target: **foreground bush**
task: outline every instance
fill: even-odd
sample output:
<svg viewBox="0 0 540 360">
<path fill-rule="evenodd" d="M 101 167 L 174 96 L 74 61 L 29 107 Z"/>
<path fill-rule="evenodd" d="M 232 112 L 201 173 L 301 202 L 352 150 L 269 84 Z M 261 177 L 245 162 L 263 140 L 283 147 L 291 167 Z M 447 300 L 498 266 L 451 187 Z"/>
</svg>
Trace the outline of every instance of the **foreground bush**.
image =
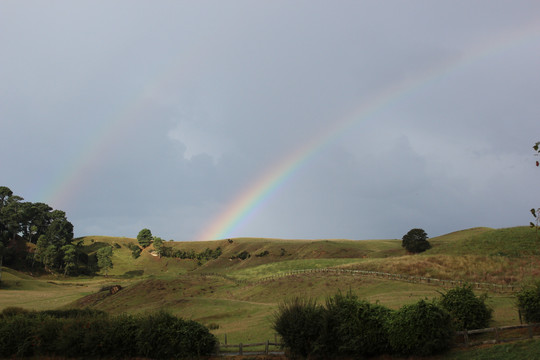
<svg viewBox="0 0 540 360">
<path fill-rule="evenodd" d="M 412 305 L 405 305 L 394 314 L 389 322 L 388 333 L 389 343 L 395 353 L 401 355 L 406 355 L 429 356 L 446 350 L 450 347 L 452 339 L 454 333 L 451 315 L 445 310 L 432 303 L 428 303 L 422 300 L 417 303 Z"/>
<path fill-rule="evenodd" d="M 339 293 L 328 299 L 324 311 L 324 319 L 318 343 L 318 351 L 326 355 L 351 355 L 372 356 L 386 353 L 389 349 L 388 343 L 387 326 L 388 319 L 392 311 L 380 305 L 375 305 L 360 299 L 350 292 L 345 295 Z"/>
<path fill-rule="evenodd" d="M 74 316 L 76 312 L 48 314 L 46 312 L 38 313 L 34 312 L 5 316 L 0 323 L 0 358 L 32 356 L 91 357 L 113 357 L 182 358 L 186 358 L 210 355 L 217 347 L 217 340 L 202 324 L 177 318 L 167 313 L 159 313 L 148 316 L 123 315 L 115 317 L 89 315 L 82 315 Z"/>
<path fill-rule="evenodd" d="M 540 323 L 540 282 L 536 282 L 532 287 L 522 289 L 517 295 L 517 305 L 520 312 L 523 317 L 523 320 L 528 323 Z"/>
<path fill-rule="evenodd" d="M 273 328 L 282 338 L 285 347 L 288 348 L 293 356 L 299 355 L 305 357 L 313 353 L 316 346 L 322 324 L 323 310 L 321 306 L 317 305 L 315 301 L 311 299 L 307 300 L 298 298 L 281 303 L 273 319 Z"/>
<path fill-rule="evenodd" d="M 485 304 L 486 296 L 477 297 L 474 293 L 470 285 L 463 285 L 465 286 L 455 288 L 442 295 L 440 302 L 440 305 L 450 313 L 453 317 L 456 330 L 466 330 L 487 328 L 492 318 L 492 309 Z"/>
</svg>

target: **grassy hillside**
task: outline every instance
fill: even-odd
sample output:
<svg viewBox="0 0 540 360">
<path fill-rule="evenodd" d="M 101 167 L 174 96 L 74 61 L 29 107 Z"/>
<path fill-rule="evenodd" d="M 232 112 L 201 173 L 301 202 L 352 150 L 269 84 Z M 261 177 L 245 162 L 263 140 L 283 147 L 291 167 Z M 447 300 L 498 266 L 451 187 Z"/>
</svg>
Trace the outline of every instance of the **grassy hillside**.
<svg viewBox="0 0 540 360">
<path fill-rule="evenodd" d="M 152 255 L 152 246 L 144 250 L 139 258 L 133 259 L 128 245 L 137 243 L 135 239 L 94 236 L 83 238 L 86 252 L 91 255 L 104 246 L 113 246 L 113 266 L 107 277 L 102 274 L 93 278 L 33 277 L 5 269 L 0 309 L 13 305 L 38 309 L 65 307 L 92 307 L 112 313 L 137 313 L 166 309 L 177 315 L 217 327 L 213 332 L 221 338 L 227 333 L 229 342 L 256 342 L 273 338 L 270 319 L 279 302 L 295 296 L 311 297 L 321 301 L 338 291 L 354 291 L 363 298 L 395 308 L 427 298 L 437 297 L 442 289 L 436 286 L 354 275 L 350 273 L 325 273 L 317 272 L 283 276 L 263 281 L 270 275 L 286 275 L 292 270 L 333 268 L 372 270 L 406 275 L 519 285 L 539 275 L 540 266 L 539 245 L 533 230 L 523 227 L 504 229 L 477 228 L 460 231 L 430 239 L 433 248 L 420 255 L 408 255 L 401 246 L 401 240 L 368 240 L 356 241 L 336 239 L 320 240 L 292 240 L 247 238 L 202 242 L 165 242 L 166 246 L 178 250 L 199 252 L 221 248 L 223 253 L 218 259 L 206 261 L 157 257 Z M 519 321 L 512 294 L 493 294 L 487 302 L 495 309 L 495 325 L 515 324 Z M 104 286 L 120 284 L 124 289 L 114 295 L 99 290 Z M 247 251 L 251 256 L 243 261 L 233 257 Z"/>
</svg>

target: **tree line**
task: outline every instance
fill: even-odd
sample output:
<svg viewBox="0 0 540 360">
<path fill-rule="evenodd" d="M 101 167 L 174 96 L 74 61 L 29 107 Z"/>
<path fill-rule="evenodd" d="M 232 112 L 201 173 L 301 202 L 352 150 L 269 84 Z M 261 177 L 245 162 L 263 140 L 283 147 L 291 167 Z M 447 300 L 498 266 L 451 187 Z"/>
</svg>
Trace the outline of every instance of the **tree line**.
<svg viewBox="0 0 540 360">
<path fill-rule="evenodd" d="M 67 219 L 65 211 L 54 209 L 45 203 L 24 201 L 24 198 L 13 193 L 11 189 L 5 186 L 0 186 L 0 264 L 52 271 L 62 272 L 66 274 L 75 273 L 80 263 L 85 263 L 84 255 L 80 248 L 83 244 L 73 244 L 73 224 Z M 27 241 L 26 246 L 20 246 L 21 240 Z"/>
</svg>

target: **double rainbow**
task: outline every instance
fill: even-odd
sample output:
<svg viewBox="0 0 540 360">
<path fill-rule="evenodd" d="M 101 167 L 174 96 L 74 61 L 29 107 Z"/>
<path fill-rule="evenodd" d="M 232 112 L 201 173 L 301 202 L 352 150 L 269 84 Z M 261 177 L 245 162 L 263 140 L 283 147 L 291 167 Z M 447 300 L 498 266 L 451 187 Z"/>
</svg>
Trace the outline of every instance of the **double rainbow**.
<svg viewBox="0 0 540 360">
<path fill-rule="evenodd" d="M 270 197 L 312 157 L 338 138 L 348 129 L 368 120 L 371 116 L 391 105 L 395 102 L 470 64 L 529 43 L 538 42 L 540 38 L 540 21 L 536 18 L 533 22 L 526 24 L 520 28 L 492 38 L 481 47 L 477 47 L 421 71 L 406 79 L 397 81 L 389 86 L 374 93 L 346 115 L 328 126 L 326 130 L 318 134 L 267 169 L 244 191 L 238 194 L 232 202 L 226 206 L 224 211 L 209 224 L 196 236 L 196 240 L 206 240 L 227 238 L 231 232 L 239 229 Z M 55 207 L 66 208 L 79 192 L 85 191 L 86 176 L 106 158 L 111 145 L 118 140 L 118 136 L 137 119 L 137 114 L 148 105 L 148 95 L 171 78 L 171 73 L 178 75 L 191 65 L 196 67 L 196 59 L 191 58 L 180 63 L 177 62 L 147 82 L 142 91 L 133 94 L 120 110 L 110 114 L 110 121 L 100 127 L 78 150 L 74 151 L 70 161 L 43 187 L 39 198 Z"/>
</svg>

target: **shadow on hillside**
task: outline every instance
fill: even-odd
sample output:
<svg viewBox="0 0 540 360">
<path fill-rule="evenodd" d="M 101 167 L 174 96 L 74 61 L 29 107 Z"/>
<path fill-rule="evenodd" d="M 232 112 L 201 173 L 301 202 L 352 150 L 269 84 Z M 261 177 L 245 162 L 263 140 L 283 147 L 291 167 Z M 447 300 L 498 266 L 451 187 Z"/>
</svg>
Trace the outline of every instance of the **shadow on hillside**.
<svg viewBox="0 0 540 360">
<path fill-rule="evenodd" d="M 144 274 L 144 270 L 131 270 L 133 271 L 129 271 L 123 274 L 122 277 L 126 278 L 130 278 L 142 276 Z"/>
<path fill-rule="evenodd" d="M 87 245 L 84 247 L 84 251 L 88 254 L 93 253 L 100 249 L 101 248 L 110 246 L 112 245 L 104 242 L 94 242 L 89 245 Z"/>
</svg>

